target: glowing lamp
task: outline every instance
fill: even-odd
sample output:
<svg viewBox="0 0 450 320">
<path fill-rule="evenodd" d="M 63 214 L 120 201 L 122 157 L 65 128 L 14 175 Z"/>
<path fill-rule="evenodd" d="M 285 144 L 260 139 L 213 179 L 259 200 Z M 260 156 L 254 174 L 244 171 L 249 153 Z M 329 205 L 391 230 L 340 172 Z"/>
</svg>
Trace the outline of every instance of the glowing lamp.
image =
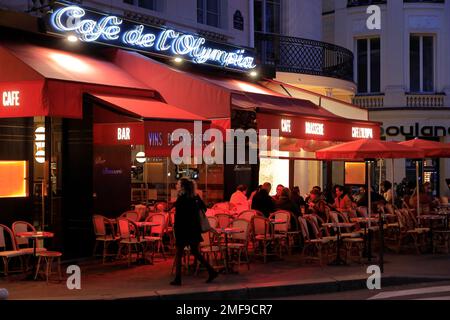
<svg viewBox="0 0 450 320">
<path fill-rule="evenodd" d="M 145 163 L 146 161 L 146 157 L 144 152 L 138 152 L 136 155 L 136 161 L 139 163 Z"/>
</svg>

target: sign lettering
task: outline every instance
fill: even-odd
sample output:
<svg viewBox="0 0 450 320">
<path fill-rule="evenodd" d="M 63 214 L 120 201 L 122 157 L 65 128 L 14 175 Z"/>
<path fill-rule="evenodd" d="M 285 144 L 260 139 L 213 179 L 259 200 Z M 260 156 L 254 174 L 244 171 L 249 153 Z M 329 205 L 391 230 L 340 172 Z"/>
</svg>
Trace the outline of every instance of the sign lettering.
<svg viewBox="0 0 450 320">
<path fill-rule="evenodd" d="M 20 91 L 3 91 L 2 94 L 2 102 L 4 107 L 16 107 L 20 106 L 20 100 L 19 102 L 20 95 Z"/>
<path fill-rule="evenodd" d="M 130 128 L 118 128 L 117 131 L 117 140 L 131 140 L 130 135 Z"/>
<path fill-rule="evenodd" d="M 254 63 L 255 59 L 251 52 L 245 49 L 221 43 L 210 41 L 197 35 L 180 32 L 169 28 L 165 29 L 131 22 L 116 16 L 110 16 L 87 10 L 75 5 L 69 5 L 60 4 L 58 8 L 50 15 L 48 26 L 51 30 L 50 32 L 66 35 L 76 35 L 81 41 L 94 42 L 140 50 L 160 55 L 179 56 L 198 64 L 209 64 L 244 71 L 250 70 L 256 67 Z"/>
<path fill-rule="evenodd" d="M 291 120 L 289 119 L 282 119 L 281 122 L 281 130 L 282 132 L 291 133 Z"/>
<path fill-rule="evenodd" d="M 373 138 L 373 130 L 372 128 L 368 128 L 352 127 L 352 137 L 355 138 L 364 138 L 368 139 L 369 138 Z"/>
<path fill-rule="evenodd" d="M 324 135 L 324 125 L 323 123 L 305 122 L 305 132 L 306 134 L 319 135 Z"/>
</svg>

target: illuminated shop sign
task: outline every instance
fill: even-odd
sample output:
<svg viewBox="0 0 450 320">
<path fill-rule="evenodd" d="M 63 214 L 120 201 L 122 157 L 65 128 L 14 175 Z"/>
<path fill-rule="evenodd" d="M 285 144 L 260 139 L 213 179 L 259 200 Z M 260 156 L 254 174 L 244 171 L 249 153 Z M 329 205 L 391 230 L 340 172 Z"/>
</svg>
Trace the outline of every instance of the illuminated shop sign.
<svg viewBox="0 0 450 320">
<path fill-rule="evenodd" d="M 367 139 L 369 138 L 373 138 L 373 130 L 372 128 L 368 128 L 352 127 L 352 137 L 355 138 L 363 138 Z"/>
<path fill-rule="evenodd" d="M 421 126 L 418 122 L 413 125 L 399 126 L 389 126 L 381 128 L 381 135 L 384 136 L 399 136 L 399 135 L 407 137 L 443 137 L 450 136 L 450 126 Z"/>
<path fill-rule="evenodd" d="M 137 23 L 115 16 L 111 16 L 93 11 L 87 10 L 75 5 L 68 6 L 64 4 L 58 3 L 55 10 L 49 15 L 48 24 L 49 32 L 75 37 L 84 42 L 94 42 L 167 56 L 173 56 L 185 59 L 198 64 L 207 64 L 244 71 L 256 68 L 253 52 L 246 49 L 226 44 L 211 41 L 197 35 L 183 32 L 168 28 L 161 28 Z"/>
<path fill-rule="evenodd" d="M 3 107 L 16 107 L 20 106 L 20 91 L 3 91 L 2 94 L 2 103 Z"/>
<path fill-rule="evenodd" d="M 281 122 L 281 131 L 287 133 L 291 133 L 291 120 L 289 119 L 282 119 Z"/>
<path fill-rule="evenodd" d="M 127 141 L 131 140 L 130 133 L 131 132 L 130 128 L 118 128 L 117 131 L 117 140 L 122 141 Z"/>
<path fill-rule="evenodd" d="M 44 163 L 45 161 L 45 127 L 41 126 L 35 129 L 35 158 L 36 162 L 40 163 Z"/>
<path fill-rule="evenodd" d="M 306 134 L 319 135 L 324 135 L 324 124 L 322 123 L 309 122 L 305 122 L 305 132 Z"/>
</svg>

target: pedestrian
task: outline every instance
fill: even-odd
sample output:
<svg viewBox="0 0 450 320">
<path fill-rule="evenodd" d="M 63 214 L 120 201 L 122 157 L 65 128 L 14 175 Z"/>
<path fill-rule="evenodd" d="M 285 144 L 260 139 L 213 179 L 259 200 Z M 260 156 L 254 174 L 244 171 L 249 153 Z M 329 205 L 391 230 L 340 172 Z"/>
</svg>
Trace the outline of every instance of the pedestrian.
<svg viewBox="0 0 450 320">
<path fill-rule="evenodd" d="M 218 274 L 199 252 L 199 245 L 202 240 L 202 233 L 200 219 L 200 210 L 206 210 L 206 206 L 196 193 L 194 183 L 190 180 L 186 178 L 183 178 L 178 181 L 177 185 L 178 197 L 175 203 L 175 216 L 174 229 L 176 244 L 176 253 L 175 258 L 176 274 L 175 279 L 169 284 L 179 286 L 181 283 L 181 265 L 184 252 L 186 246 L 190 246 L 190 252 L 199 262 L 205 266 L 208 271 L 209 276 L 206 282 L 209 283 L 213 281 L 218 275 Z"/>
</svg>

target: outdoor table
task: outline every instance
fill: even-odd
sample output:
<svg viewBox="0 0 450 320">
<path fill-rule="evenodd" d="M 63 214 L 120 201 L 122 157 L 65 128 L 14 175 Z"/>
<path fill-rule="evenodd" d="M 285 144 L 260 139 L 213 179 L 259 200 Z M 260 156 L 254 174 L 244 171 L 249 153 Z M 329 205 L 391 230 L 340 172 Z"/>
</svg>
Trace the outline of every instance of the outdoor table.
<svg viewBox="0 0 450 320">
<path fill-rule="evenodd" d="M 141 233 L 142 237 L 145 237 L 145 229 L 146 227 L 150 227 L 159 226 L 160 224 L 161 223 L 151 222 L 143 221 L 145 222 L 135 222 L 135 223 L 142 232 Z M 153 257 L 150 261 L 150 264 L 153 264 Z M 145 264 L 145 258 L 142 258 L 142 259 Z M 146 245 L 147 247 L 147 244 Z"/>
<path fill-rule="evenodd" d="M 445 222 L 445 216 L 443 215 L 420 215 L 416 218 L 419 220 L 427 220 L 430 230 L 430 234 L 431 242 L 430 240 L 431 246 L 431 251 L 433 250 L 432 245 L 433 247 L 432 241 L 433 243 L 433 233 L 434 223 L 432 222 L 439 220 L 444 220 Z"/>
<path fill-rule="evenodd" d="M 368 259 L 368 261 L 371 261 L 372 257 L 371 242 L 370 231 L 370 229 L 368 234 L 367 230 L 368 232 L 368 226 L 369 222 L 378 222 L 380 218 L 370 217 L 360 217 L 356 218 L 351 218 L 350 221 L 353 222 L 357 223 L 364 224 L 364 254 Z"/>
<path fill-rule="evenodd" d="M 445 230 L 448 230 L 449 228 L 449 223 L 450 211 L 432 211 L 433 214 L 436 215 L 443 217 L 444 219 Z"/>
<path fill-rule="evenodd" d="M 34 231 L 30 232 L 21 232 L 16 234 L 17 237 L 30 239 L 33 243 L 33 271 L 29 278 L 34 280 L 34 274 L 36 273 L 37 263 L 37 252 L 36 254 L 37 246 L 37 240 L 41 239 L 52 238 L 54 237 L 54 233 L 50 232 L 42 231 Z"/>
<path fill-rule="evenodd" d="M 344 260 L 341 259 L 340 254 L 340 248 L 341 232 L 341 228 L 348 228 L 352 227 L 356 224 L 354 223 L 324 223 L 323 226 L 328 227 L 332 227 L 336 229 L 337 231 L 337 254 L 336 259 L 329 264 L 329 265 L 333 265 L 337 266 L 346 264 Z"/>
<path fill-rule="evenodd" d="M 228 236 L 234 234 L 243 233 L 244 231 L 245 230 L 234 228 L 219 228 L 215 230 L 220 234 L 224 234 L 225 244 L 225 269 L 226 273 L 233 273 L 229 265 L 230 265 L 228 250 Z"/>
</svg>

